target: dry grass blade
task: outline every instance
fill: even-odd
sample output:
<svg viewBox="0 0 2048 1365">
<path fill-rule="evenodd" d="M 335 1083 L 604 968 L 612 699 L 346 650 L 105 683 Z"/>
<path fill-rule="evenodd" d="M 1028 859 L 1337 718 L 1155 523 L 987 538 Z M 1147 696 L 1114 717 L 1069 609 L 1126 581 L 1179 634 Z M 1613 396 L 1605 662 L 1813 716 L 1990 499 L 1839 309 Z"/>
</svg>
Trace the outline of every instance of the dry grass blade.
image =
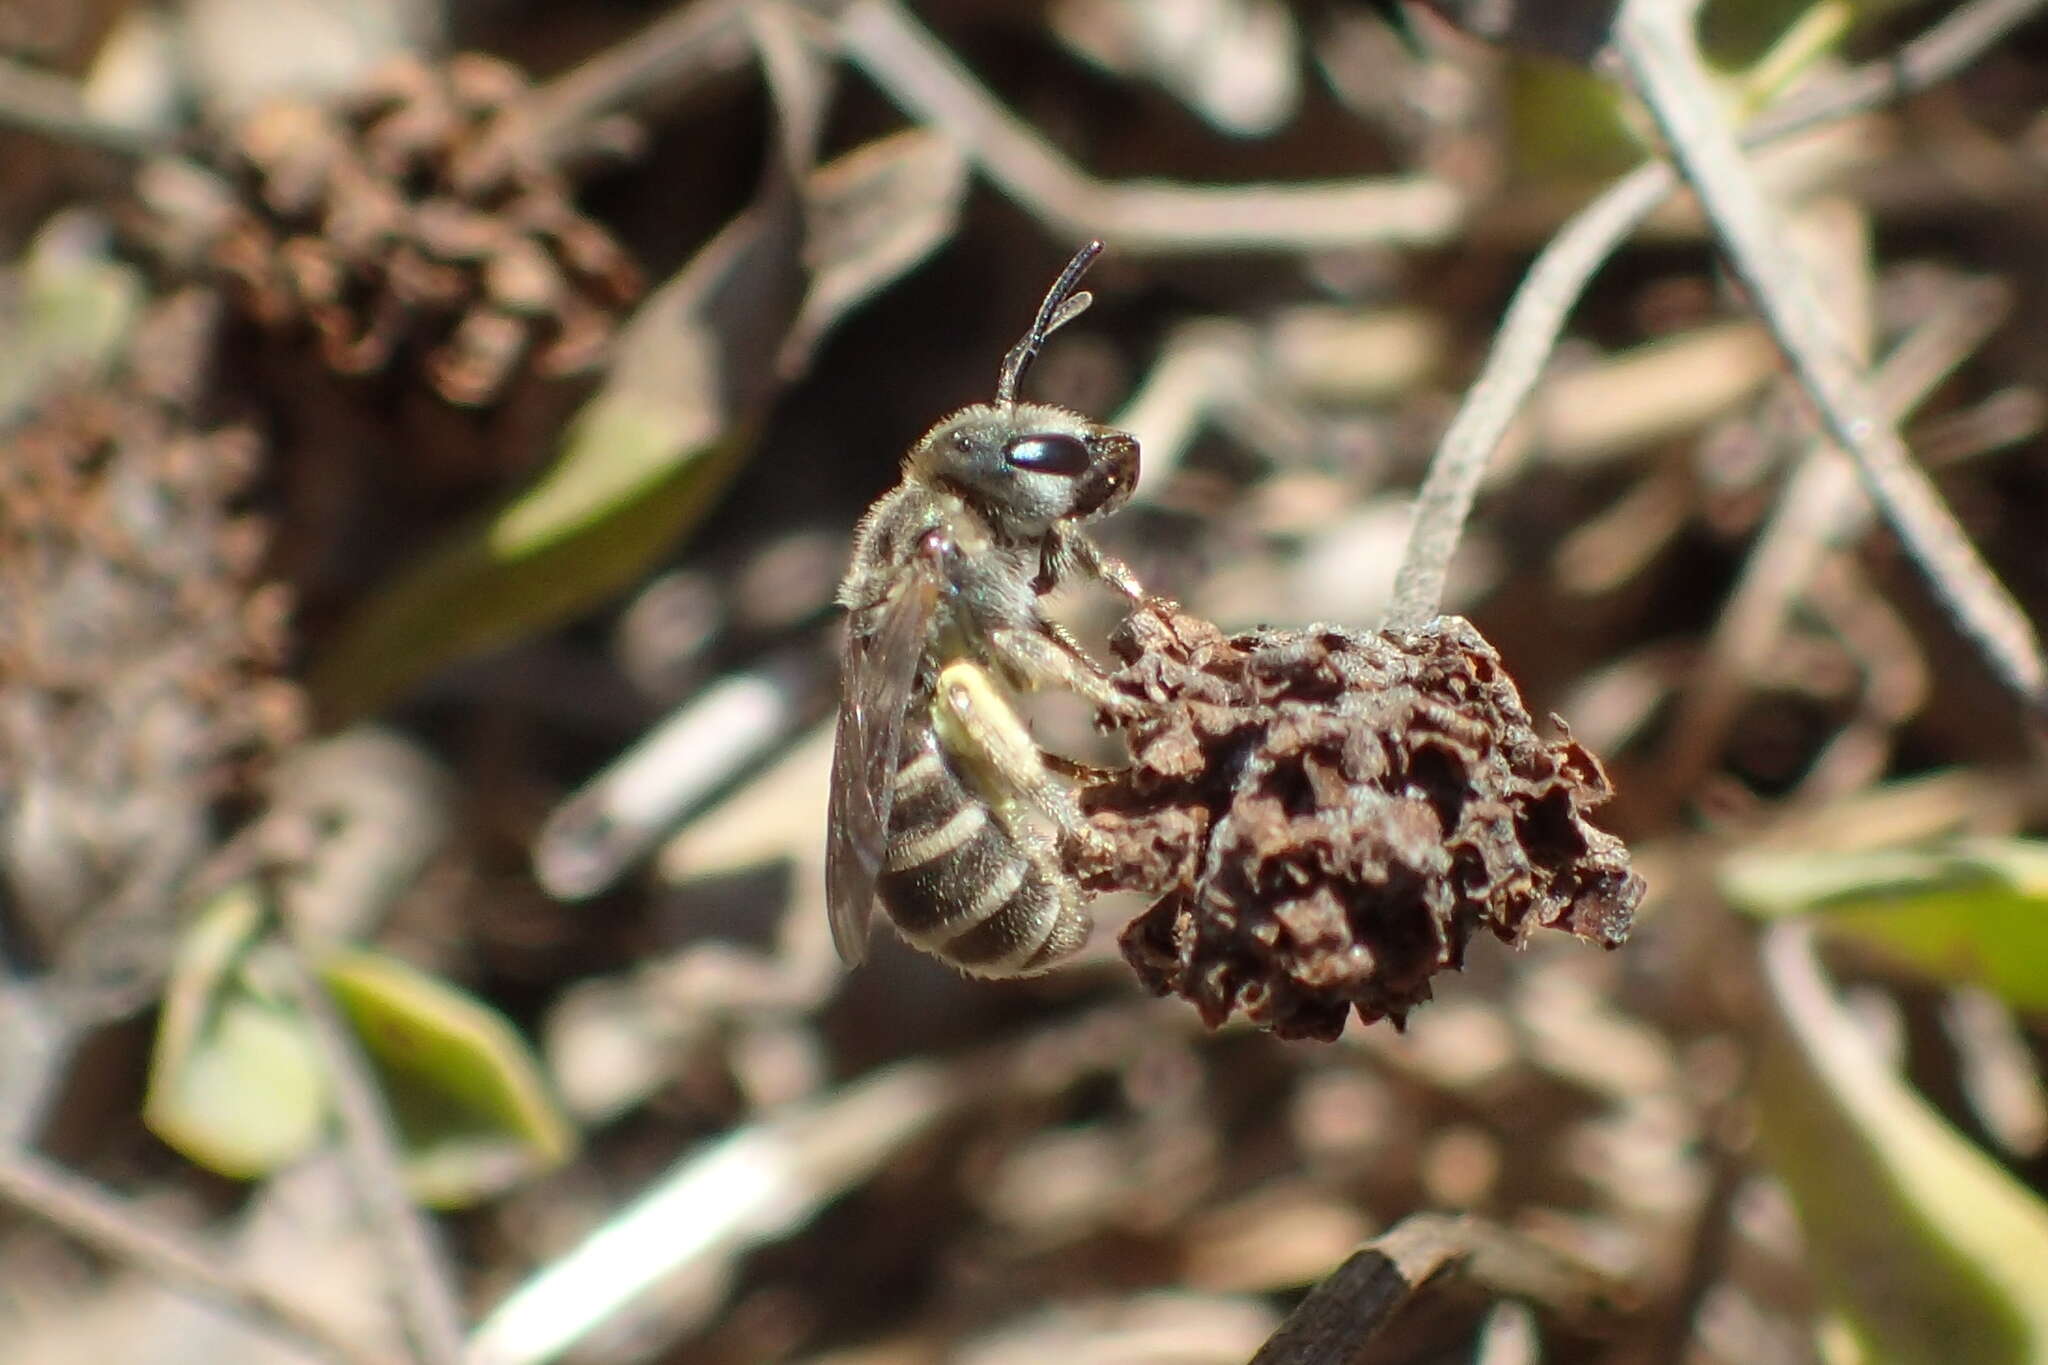
<svg viewBox="0 0 2048 1365">
<path fill-rule="evenodd" d="M 1839 448 L 1823 443 L 1800 457 L 1715 627 L 1708 648 L 1707 667 L 1694 675 L 1682 694 L 1672 731 L 1668 784 L 1682 790 L 1702 768 L 1726 732 L 1744 680 L 1754 675 L 1775 645 L 1783 620 L 1829 547 L 1846 540 L 1855 508 L 1867 505 Z M 1958 289 L 1956 296 L 1901 342 L 1873 373 L 1871 383 L 1890 420 L 1901 420 L 2002 323 L 2010 307 L 2009 292 L 1993 283 Z"/>
<path fill-rule="evenodd" d="M 1657 161 L 1635 170 L 1604 192 L 1552 238 L 1527 273 L 1499 327 L 1485 365 L 1441 439 L 1418 498 L 1415 522 L 1385 622 L 1392 629 L 1412 629 L 1440 611 L 1444 579 L 1490 459 L 1536 384 L 1571 311 L 1600 267 L 1679 184 L 1671 165 Z M 1863 112 L 1954 75 L 2042 7 L 2042 0 L 1980 0 L 1955 12 L 1896 54 L 1760 117 L 1740 139 L 1745 147 L 1762 146 L 1825 122 Z"/>
<path fill-rule="evenodd" d="M 1778 227 L 1702 68 L 1689 31 L 1689 8 L 1649 0 L 1625 4 L 1615 40 L 1621 60 L 1668 140 L 1673 156 L 1697 192 L 1722 242 L 1832 434 L 1854 458 L 1867 490 L 1963 633 L 2007 688 L 2040 719 L 2048 719 L 2048 663 L 2030 620 L 1969 543 L 1834 335 L 1806 277 L 1777 247 Z"/>
<path fill-rule="evenodd" d="M 395 1358 L 339 1336 L 329 1325 L 266 1286 L 256 1282 L 179 1231 L 153 1223 L 147 1215 L 29 1152 L 0 1147 L 0 1200 L 31 1213 L 103 1253 L 219 1305 L 268 1334 L 337 1365 L 401 1365 Z"/>
<path fill-rule="evenodd" d="M 531 1278 L 479 1325 L 465 1358 L 469 1365 L 541 1365 L 625 1312 L 639 1295 L 663 1280 L 690 1274 L 724 1276 L 741 1253 L 803 1224 L 824 1204 L 860 1181 L 964 1098 L 968 1077 L 926 1064 L 906 1064 L 859 1082 L 834 1095 L 744 1128 L 689 1156 L 584 1242 Z"/>
</svg>

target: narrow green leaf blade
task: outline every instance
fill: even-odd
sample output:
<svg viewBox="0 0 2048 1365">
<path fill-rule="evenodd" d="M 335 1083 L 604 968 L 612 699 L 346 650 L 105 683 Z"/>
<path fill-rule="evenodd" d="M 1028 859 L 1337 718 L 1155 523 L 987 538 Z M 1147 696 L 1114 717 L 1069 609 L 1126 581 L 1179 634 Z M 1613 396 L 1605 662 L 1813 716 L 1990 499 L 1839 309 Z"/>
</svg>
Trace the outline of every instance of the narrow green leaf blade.
<svg viewBox="0 0 2048 1365">
<path fill-rule="evenodd" d="M 1788 924 L 1769 931 L 1763 955 L 1770 1007 L 1755 1092 L 1765 1150 L 1797 1206 L 1815 1267 L 1868 1360 L 1907 1365 L 2016 1365 L 2048 1359 L 2048 1207 L 1945 1123 L 1889 1069 L 1829 990 L 1811 950 L 1810 927 Z"/>
<path fill-rule="evenodd" d="M 2022 1011 L 2048 1012 L 2048 842 L 2023 839 L 1962 840 L 1936 847 L 1843 854 L 1749 854 L 1730 860 L 1723 869 L 1723 891 L 1735 905 L 1760 919 L 1815 914 L 1828 934 L 1853 940 L 1910 969 L 1940 980 L 1981 985 Z"/>
</svg>

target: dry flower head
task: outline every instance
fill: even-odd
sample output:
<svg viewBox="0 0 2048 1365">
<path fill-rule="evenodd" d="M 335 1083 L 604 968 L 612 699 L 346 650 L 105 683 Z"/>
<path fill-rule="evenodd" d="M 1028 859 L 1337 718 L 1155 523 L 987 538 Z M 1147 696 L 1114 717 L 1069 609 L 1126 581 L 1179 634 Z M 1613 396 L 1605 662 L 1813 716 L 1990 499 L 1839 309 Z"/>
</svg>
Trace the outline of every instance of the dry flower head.
<svg viewBox="0 0 2048 1365">
<path fill-rule="evenodd" d="M 492 403 L 522 372 L 554 377 L 589 372 L 600 363 L 618 315 L 639 290 L 638 270 L 606 230 L 574 208 L 564 176 L 533 151 L 524 126 L 530 89 L 518 69 L 478 54 L 460 54 L 437 66 L 406 57 L 386 65 L 360 90 L 329 103 L 279 100 L 257 109 L 226 133 L 214 155 L 242 197 L 211 249 L 215 261 L 236 284 L 235 299 L 251 318 L 273 331 L 310 333 L 328 367 L 350 376 L 382 372 L 402 353 L 417 355 L 430 387 L 452 403 Z"/>
<path fill-rule="evenodd" d="M 1186 997 L 1213 1027 L 1235 1012 L 1284 1037 L 1336 1038 L 1349 1016 L 1397 1021 L 1428 996 L 1434 974 L 1461 966 L 1468 942 L 1480 927 L 1517 946 L 1535 926 L 1558 928 L 1611 948 L 1623 942 L 1644 889 L 1619 839 L 1589 823 L 1587 813 L 1612 793 L 1597 758 L 1569 737 L 1540 738 L 1498 656 L 1467 621 L 1447 616 L 1410 635 L 1316 627 L 1229 635 L 1157 599 L 1130 615 L 1110 642 L 1123 663 L 1113 682 L 1134 705 L 1110 721 L 1131 748 L 1132 765 L 1093 777 L 1082 799 L 1112 852 L 1085 871 L 1091 890 L 1138 889 L 1158 898 L 1123 931 L 1124 955 L 1152 991 Z"/>
</svg>

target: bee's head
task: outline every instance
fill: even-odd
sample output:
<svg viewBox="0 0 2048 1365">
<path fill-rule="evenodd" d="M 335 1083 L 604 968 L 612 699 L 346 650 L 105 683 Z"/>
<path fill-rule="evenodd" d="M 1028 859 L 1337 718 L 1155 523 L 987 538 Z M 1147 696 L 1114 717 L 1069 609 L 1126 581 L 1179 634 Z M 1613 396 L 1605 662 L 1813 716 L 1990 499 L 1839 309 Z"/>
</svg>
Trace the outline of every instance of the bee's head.
<svg viewBox="0 0 2048 1365">
<path fill-rule="evenodd" d="M 1139 448 L 1135 437 L 1058 406 L 1019 402 L 1015 394 L 1023 375 L 1049 335 L 1087 309 L 1093 297 L 1076 287 L 1103 245 L 1092 240 L 1074 256 L 1044 299 L 1030 330 L 1004 358 L 995 403 L 966 408 L 939 423 L 914 447 L 910 459 L 912 476 L 953 488 L 968 496 L 990 519 L 998 533 L 1017 539 L 1042 535 L 1058 522 L 1087 520 L 1114 511 L 1128 499 L 1139 475 Z"/>
<path fill-rule="evenodd" d="M 988 517 L 998 533 L 1017 540 L 1042 535 L 1059 521 L 1086 521 L 1118 509 L 1130 496 L 1139 472 L 1139 448 L 1135 437 L 1059 406 L 1028 403 L 978 404 L 950 416 L 928 432 L 911 453 L 914 476 L 961 492 Z"/>
</svg>

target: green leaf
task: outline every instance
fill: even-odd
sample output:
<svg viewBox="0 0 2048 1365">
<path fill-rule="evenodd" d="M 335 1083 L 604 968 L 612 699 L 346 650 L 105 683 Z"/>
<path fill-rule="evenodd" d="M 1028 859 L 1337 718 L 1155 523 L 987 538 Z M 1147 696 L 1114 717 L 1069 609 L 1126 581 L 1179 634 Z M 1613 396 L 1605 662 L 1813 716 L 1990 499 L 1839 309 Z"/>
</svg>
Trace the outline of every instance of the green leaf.
<svg viewBox="0 0 2048 1365">
<path fill-rule="evenodd" d="M 1808 926 L 1788 924 L 1770 930 L 1763 951 L 1769 1006 L 1754 1092 L 1765 1150 L 1798 1209 L 1813 1264 L 1866 1360 L 1906 1365 L 2016 1365 L 2048 1359 L 2048 1207 L 1949 1126 L 1890 1070 L 1831 993 L 1813 956 Z"/>
<path fill-rule="evenodd" d="M 605 385 L 570 423 L 558 458 L 533 486 L 480 525 L 460 531 L 371 602 L 343 631 L 313 675 L 314 694 L 329 713 L 343 719 L 364 712 L 433 670 L 557 622 L 628 585 L 702 514 L 733 468 L 770 389 L 764 382 L 800 291 L 792 227 L 757 209 L 738 218 L 642 304 L 619 338 L 617 358 Z"/>
<path fill-rule="evenodd" d="M 517 1032 L 496 1012 L 441 980 L 384 955 L 346 946 L 324 951 L 315 967 L 370 1060 L 405 1150 L 408 1181 L 416 1199 L 439 1208 L 471 1203 L 568 1157 L 574 1134 L 549 1095 L 536 1063 Z M 281 950 L 263 936 L 268 917 L 258 890 L 244 882 L 222 893 L 197 916 L 179 943 L 159 1023 L 144 1114 L 150 1130 L 196 1163 L 233 1178 L 258 1179 L 306 1153 L 323 1135 L 331 1094 L 308 1023 L 285 992 L 266 988 L 265 954 Z"/>
<path fill-rule="evenodd" d="M 566 1159 L 575 1145 L 572 1129 L 551 1098 L 535 1060 L 519 1035 L 498 1013 L 441 980 L 388 956 L 357 949 L 336 949 L 318 964 L 319 975 L 354 1029 L 377 1075 L 406 1151 L 407 1174 L 414 1197 L 433 1207 L 452 1207 L 474 1202 Z"/>
<path fill-rule="evenodd" d="M 1747 913 L 1764 918 L 1813 914 L 1830 935 L 1850 939 L 1907 968 L 1946 981 L 1981 985 L 2022 1011 L 2048 1011 L 2048 842 L 2022 839 L 1957 841 L 1937 847 L 1843 854 L 1747 854 L 1728 861 L 1721 872 L 1724 895 Z"/>
<path fill-rule="evenodd" d="M 799 193 L 772 193 L 734 221 L 642 304 L 621 334 L 607 382 L 571 422 L 556 462 L 534 485 L 484 522 L 456 534 L 367 605 L 347 626 L 314 672 L 313 691 L 330 716 L 359 715 L 435 669 L 561 621 L 634 583 L 655 559 L 699 521 L 747 453 L 770 400 L 807 362 L 814 346 L 847 312 L 923 258 L 953 231 L 966 186 L 965 160 L 945 140 L 919 132 L 880 139 L 812 172 Z"/>
<path fill-rule="evenodd" d="M 199 1165 L 235 1179 L 260 1177 L 304 1154 L 320 1136 L 327 1112 L 327 1083 L 301 1018 L 289 1003 L 262 987 L 250 963 L 265 916 L 257 891 L 245 883 L 224 892 L 198 914 L 179 940 L 158 1025 L 144 1109 L 145 1124 L 165 1142 Z"/>
<path fill-rule="evenodd" d="M 587 409 L 569 433 L 566 462 L 564 501 L 612 497 L 603 508 L 514 503 L 489 524 L 458 533 L 374 599 L 347 626 L 314 670 L 312 689 L 324 713 L 337 724 L 362 715 L 431 672 L 565 619 L 629 585 L 700 516 L 746 448 L 737 432 L 726 443 L 676 449 L 676 427 L 660 413 L 634 412 L 622 404 L 612 409 Z M 617 482 L 600 491 L 587 467 L 610 462 Z M 647 464 L 640 482 L 628 481 L 624 465 Z M 541 534 L 527 535 L 536 522 L 544 523 Z"/>
</svg>

